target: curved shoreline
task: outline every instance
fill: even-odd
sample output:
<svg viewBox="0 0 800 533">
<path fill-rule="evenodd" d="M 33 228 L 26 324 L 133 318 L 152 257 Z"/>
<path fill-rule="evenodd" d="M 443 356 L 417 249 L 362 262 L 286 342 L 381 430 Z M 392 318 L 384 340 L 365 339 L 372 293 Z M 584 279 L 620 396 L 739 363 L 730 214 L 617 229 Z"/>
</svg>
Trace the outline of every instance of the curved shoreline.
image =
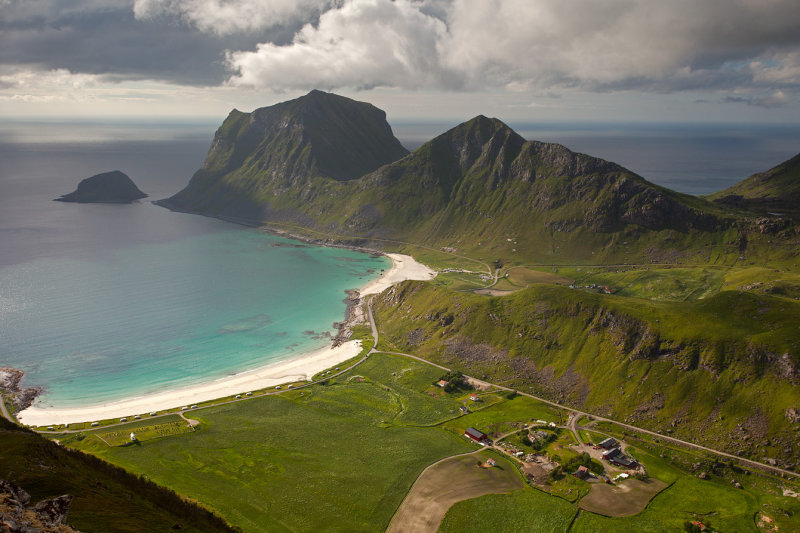
<svg viewBox="0 0 800 533">
<path fill-rule="evenodd" d="M 356 356 L 361 350 L 361 342 L 350 340 L 337 345 L 324 347 L 313 352 L 299 355 L 287 361 L 271 363 L 259 368 L 210 381 L 171 390 L 99 404 L 67 408 L 31 406 L 17 413 L 17 419 L 24 424 L 37 426 L 83 422 L 130 416 L 188 405 L 255 390 L 261 389 L 292 381 L 308 380 L 315 374 Z M 397 283 L 407 280 L 429 280 L 437 275 L 433 270 L 415 261 L 411 256 L 400 254 L 384 254 L 392 260 L 392 267 L 375 280 L 371 281 L 358 290 L 360 296 L 376 294 Z"/>
</svg>

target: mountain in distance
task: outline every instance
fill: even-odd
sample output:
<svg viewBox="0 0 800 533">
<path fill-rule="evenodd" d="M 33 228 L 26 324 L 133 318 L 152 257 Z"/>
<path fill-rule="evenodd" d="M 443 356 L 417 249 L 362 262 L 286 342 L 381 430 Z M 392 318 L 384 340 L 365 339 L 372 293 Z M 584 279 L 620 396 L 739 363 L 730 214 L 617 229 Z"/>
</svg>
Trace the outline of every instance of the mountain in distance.
<svg viewBox="0 0 800 533">
<path fill-rule="evenodd" d="M 203 166 L 195 173 L 187 187 L 172 197 L 155 203 L 174 210 L 195 212 L 252 224 L 275 218 L 302 218 L 299 212 L 286 212 L 279 197 L 284 192 L 303 189 L 321 180 L 340 182 L 359 177 L 385 164 L 405 156 L 408 152 L 393 135 L 384 112 L 370 104 L 315 90 L 300 98 L 244 113 L 234 109 L 217 131 Z"/>
<path fill-rule="evenodd" d="M 93 175 L 81 181 L 75 191 L 55 199 L 53 201 L 85 203 L 129 203 L 148 196 L 138 188 L 128 175 L 118 170 Z"/>
<path fill-rule="evenodd" d="M 446 132 L 408 154 L 393 135 L 383 113 L 372 105 L 314 90 L 301 98 L 248 113 L 232 112 L 219 129 L 203 165 L 184 190 L 158 204 L 175 210 L 197 213 L 304 235 L 324 233 L 326 239 L 378 247 L 386 240 L 416 243 L 509 262 L 735 262 L 749 250 L 756 254 L 777 254 L 765 244 L 787 225 L 757 225 L 738 210 L 710 200 L 676 192 L 654 184 L 617 164 L 574 152 L 558 144 L 525 140 L 500 120 L 479 116 Z"/>
<path fill-rule="evenodd" d="M 800 215 L 800 153 L 792 158 L 764 172 L 755 174 L 726 189 L 710 195 L 709 199 L 719 203 L 743 208 L 764 214 L 775 213 L 796 217 Z"/>
</svg>

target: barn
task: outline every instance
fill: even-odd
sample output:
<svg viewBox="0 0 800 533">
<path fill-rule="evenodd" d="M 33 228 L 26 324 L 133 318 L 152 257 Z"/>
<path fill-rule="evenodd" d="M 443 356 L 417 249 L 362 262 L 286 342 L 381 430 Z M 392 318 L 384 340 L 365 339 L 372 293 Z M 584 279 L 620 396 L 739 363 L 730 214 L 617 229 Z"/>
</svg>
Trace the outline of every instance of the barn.
<svg viewBox="0 0 800 533">
<path fill-rule="evenodd" d="M 475 428 L 470 427 L 465 430 L 465 436 L 470 438 L 476 442 L 483 444 L 489 440 L 486 434 Z"/>
</svg>

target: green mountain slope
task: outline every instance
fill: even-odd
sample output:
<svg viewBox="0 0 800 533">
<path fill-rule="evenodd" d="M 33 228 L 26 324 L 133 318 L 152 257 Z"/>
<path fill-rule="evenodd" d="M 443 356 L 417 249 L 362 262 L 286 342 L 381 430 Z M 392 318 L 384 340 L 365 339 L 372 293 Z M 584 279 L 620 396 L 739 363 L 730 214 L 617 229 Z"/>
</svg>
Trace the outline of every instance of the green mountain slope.
<svg viewBox="0 0 800 533">
<path fill-rule="evenodd" d="M 597 294 L 551 285 L 539 285 L 498 299 L 447 290 L 428 283 L 407 282 L 375 298 L 375 309 L 384 349 L 414 353 L 469 374 L 540 395 L 596 413 L 760 460 L 764 457 L 778 458 L 781 463 L 794 468 L 800 454 L 800 399 L 796 391 L 800 378 L 800 343 L 796 325 L 800 322 L 800 303 L 793 299 L 726 290 L 709 298 L 688 302 L 657 302 Z"/>
<path fill-rule="evenodd" d="M 36 501 L 68 494 L 73 497 L 67 521 L 73 527 L 84 532 L 148 532 L 178 529 L 186 531 L 211 532 L 234 531 L 224 521 L 207 510 L 186 501 L 173 492 L 94 457 L 55 444 L 33 432 L 19 427 L 0 417 L 0 471 L 5 479 L 22 486 Z"/>
<path fill-rule="evenodd" d="M 313 91 L 303 97 L 247 113 L 233 110 L 219 129 L 201 169 L 197 171 L 186 188 L 170 198 L 156 203 L 175 210 L 189 211 L 251 223 L 275 216 L 267 199 L 286 190 L 302 190 L 312 185 L 316 179 L 324 178 L 333 181 L 344 181 L 355 178 L 406 155 L 407 151 L 392 134 L 383 111 L 369 104 L 318 91 Z"/>
<path fill-rule="evenodd" d="M 329 239 L 380 247 L 382 239 L 418 243 L 509 263 L 714 263 L 733 264 L 743 259 L 784 261 L 795 256 L 789 251 L 767 245 L 776 239 L 798 240 L 792 224 L 756 221 L 738 208 L 662 188 L 613 163 L 571 151 L 558 144 L 526 141 L 501 121 L 479 116 L 448 131 L 408 155 L 391 132 L 383 112 L 370 105 L 314 90 L 304 97 L 249 113 L 232 112 L 217 133 L 206 160 L 185 189 L 158 204 L 171 208 L 299 233 L 322 232 Z"/>
<path fill-rule="evenodd" d="M 789 215 L 800 216 L 800 154 L 764 172 L 752 175 L 731 187 L 707 197 L 716 202 L 737 207 L 741 207 L 762 213 L 771 211 Z"/>
</svg>

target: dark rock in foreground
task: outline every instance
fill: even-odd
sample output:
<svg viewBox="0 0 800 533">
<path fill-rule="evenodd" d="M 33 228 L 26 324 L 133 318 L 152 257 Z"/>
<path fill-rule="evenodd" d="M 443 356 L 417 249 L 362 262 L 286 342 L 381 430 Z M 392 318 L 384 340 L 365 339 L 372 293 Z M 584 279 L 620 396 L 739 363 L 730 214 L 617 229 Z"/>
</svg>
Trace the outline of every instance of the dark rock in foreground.
<svg viewBox="0 0 800 533">
<path fill-rule="evenodd" d="M 24 533 L 43 532 L 50 532 L 69 533 L 77 531 L 64 523 L 73 497 L 65 495 L 40 502 L 33 507 L 29 507 L 31 499 L 30 495 L 17 485 L 0 479 L 0 530 L 4 531 Z"/>
<path fill-rule="evenodd" d="M 127 175 L 119 171 L 112 171 L 95 175 L 81 181 L 75 191 L 55 199 L 55 201 L 86 203 L 130 203 L 135 200 L 149 196 L 142 192 Z"/>
</svg>

